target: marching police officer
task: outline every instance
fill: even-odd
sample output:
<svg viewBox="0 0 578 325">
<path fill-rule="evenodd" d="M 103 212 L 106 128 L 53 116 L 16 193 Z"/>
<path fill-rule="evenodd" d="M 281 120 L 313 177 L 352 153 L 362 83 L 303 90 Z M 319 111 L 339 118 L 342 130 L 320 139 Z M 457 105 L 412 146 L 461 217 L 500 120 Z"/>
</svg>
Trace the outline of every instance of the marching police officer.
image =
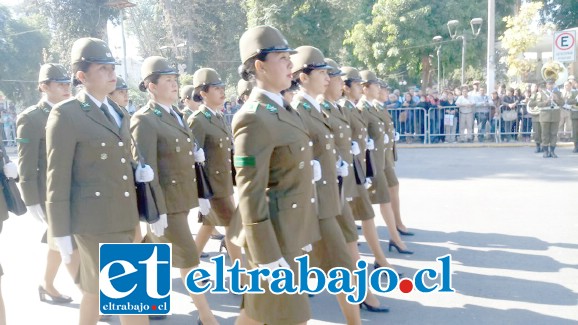
<svg viewBox="0 0 578 325">
<path fill-rule="evenodd" d="M 70 97 L 70 78 L 62 65 L 49 63 L 40 66 L 38 90 L 42 93 L 42 98 L 39 103 L 28 108 L 19 115 L 17 121 L 18 163 L 21 187 L 23 199 L 30 214 L 42 222 L 46 222 L 46 209 L 45 205 L 46 197 L 46 125 L 50 111 L 54 105 Z M 44 237 L 48 243 L 47 264 L 45 270 L 43 284 L 38 287 L 40 300 L 59 304 L 72 302 L 72 298 L 60 294 L 54 286 L 54 282 L 61 260 L 59 250 L 53 240 L 53 235 L 49 232 Z M 78 251 L 74 249 L 72 262 L 65 265 L 74 280 L 78 271 Z"/>
<path fill-rule="evenodd" d="M 188 121 L 194 112 L 198 110 L 200 103 L 193 100 L 194 92 L 195 87 L 191 85 L 183 85 L 180 90 L 179 95 L 181 103 L 184 105 L 181 111 L 184 121 Z"/>
<path fill-rule="evenodd" d="M 320 239 L 319 223 L 316 215 L 312 181 L 313 177 L 311 165 L 312 155 L 308 131 L 300 115 L 284 101 L 280 93 L 291 86 L 292 75 L 290 53 L 295 53 L 288 45 L 283 35 L 275 28 L 268 26 L 256 26 L 244 32 L 239 43 L 242 64 L 240 68 L 242 79 L 254 81 L 255 85 L 248 100 L 233 118 L 233 128 L 235 152 L 234 161 L 239 199 L 238 211 L 241 217 L 242 229 L 235 239 L 235 243 L 245 247 L 249 268 L 261 267 L 273 270 L 279 267 L 290 267 L 294 272 L 298 269 L 294 258 L 303 254 L 303 248 Z M 244 294 L 238 324 L 247 324 L 257 322 L 271 324 L 293 324 L 306 322 L 311 314 L 308 297 L 302 294 L 273 294 L 266 283 L 261 283 L 266 292 L 262 294 Z"/>
<path fill-rule="evenodd" d="M 135 112 L 129 111 L 129 102 L 128 89 L 129 89 L 127 84 L 123 78 L 117 75 L 117 80 L 115 90 L 109 94 L 109 98 L 113 101 L 120 107 L 127 111 L 130 115 Z"/>
<path fill-rule="evenodd" d="M 300 91 L 293 99 L 292 106 L 301 113 L 308 128 L 313 145 L 313 160 L 320 165 L 321 177 L 315 183 L 318 202 L 318 210 L 319 226 L 321 233 L 321 240 L 313 244 L 312 263 L 326 272 L 335 267 L 344 267 L 351 270 L 355 269 L 353 259 L 349 252 L 345 238 L 336 217 L 341 214 L 341 203 L 338 185 L 338 177 L 348 177 L 348 163 L 342 159 L 337 160 L 334 137 L 331 130 L 333 117 L 323 111 L 316 98 L 324 93 L 329 83 L 328 70 L 332 68 L 325 63 L 325 59 L 321 51 L 311 46 L 301 46 L 296 49 L 297 53 L 291 56 L 293 67 L 292 72 L 300 87 Z M 347 302 L 343 293 L 336 296 L 348 324 L 361 324 L 359 308 Z"/>
<path fill-rule="evenodd" d="M 46 208 L 50 230 L 65 262 L 69 259 L 72 252 L 72 235 L 77 243 L 80 257 L 79 284 L 83 294 L 80 310 L 80 324 L 96 324 L 99 318 L 99 243 L 129 243 L 133 241 L 134 229 L 138 222 L 138 214 L 135 190 L 135 180 L 145 182 L 152 180 L 154 175 L 149 166 L 138 167 L 134 175 L 130 148 L 129 115 L 106 96 L 116 88 L 115 60 L 105 41 L 94 38 L 80 38 L 73 43 L 71 51 L 71 62 L 74 85 L 83 85 L 84 89 L 75 97 L 55 105 L 49 114 L 46 129 L 47 169 L 47 195 Z M 140 315 L 136 316 L 122 315 L 121 323 L 148 324 L 148 317 Z"/>
<path fill-rule="evenodd" d="M 576 153 L 578 152 L 578 131 L 575 129 L 578 125 L 578 90 L 572 88 L 572 82 L 567 80 L 564 84 L 564 88 L 562 91 L 562 99 L 564 102 L 563 109 L 570 111 L 570 116 L 572 123 L 572 140 L 574 143 L 574 147 L 573 152 Z"/>
<path fill-rule="evenodd" d="M 204 246 L 215 226 L 221 226 L 228 227 L 234 215 L 235 207 L 233 195 L 234 191 L 233 186 L 231 158 L 232 144 L 233 139 L 230 128 L 221 111 L 225 101 L 224 84 L 215 70 L 208 68 L 202 68 L 193 73 L 193 85 L 194 89 L 193 100 L 203 103 L 195 113 L 190 117 L 188 121 L 198 146 L 204 150 L 206 158 L 205 166 L 214 196 L 210 200 L 212 212 L 212 222 L 205 222 L 197 236 L 196 241 L 200 246 Z M 230 235 L 226 235 L 225 240 L 227 249 L 232 261 L 241 259 L 241 249 L 230 242 Z"/>
<path fill-rule="evenodd" d="M 195 150 L 195 140 L 188 126 L 176 112 L 177 108 L 172 105 L 178 101 L 178 72 L 171 68 L 167 60 L 159 56 L 153 56 L 145 59 L 141 68 L 142 81 L 139 86 L 140 91 L 147 91 L 151 98 L 148 104 L 131 117 L 131 131 L 135 141 L 134 156 L 138 155 L 137 147 L 145 162 L 151 166 L 157 177 L 151 182 L 160 216 L 158 221 L 149 225 L 145 240 L 157 243 L 172 243 L 172 266 L 180 269 L 181 277 L 184 283 L 188 273 L 200 264 L 199 255 L 188 224 L 188 217 L 190 210 L 198 205 L 195 162 L 204 162 L 204 153 L 200 150 Z M 199 321 L 205 324 L 213 324 L 217 323 L 203 294 L 190 295 L 199 311 Z"/>
<path fill-rule="evenodd" d="M 243 79 L 240 79 L 237 84 L 237 87 L 238 103 L 242 105 L 245 101 L 246 102 L 250 95 L 251 91 L 253 87 L 252 83 Z"/>
</svg>

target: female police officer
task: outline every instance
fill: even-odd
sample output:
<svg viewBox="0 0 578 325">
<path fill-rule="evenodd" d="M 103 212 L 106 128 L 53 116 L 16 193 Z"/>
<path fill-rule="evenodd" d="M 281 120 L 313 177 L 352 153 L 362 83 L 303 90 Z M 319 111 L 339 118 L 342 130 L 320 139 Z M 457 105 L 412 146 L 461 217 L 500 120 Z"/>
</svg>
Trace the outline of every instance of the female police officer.
<svg viewBox="0 0 578 325">
<path fill-rule="evenodd" d="M 240 71 L 244 80 L 255 80 L 255 85 L 249 98 L 233 119 L 233 128 L 235 152 L 234 162 L 237 172 L 237 185 L 239 197 L 238 211 L 241 216 L 243 227 L 237 243 L 245 246 L 249 266 L 273 269 L 290 266 L 297 275 L 297 265 L 293 258 L 303 254 L 303 248 L 319 239 L 319 223 L 315 213 L 312 181 L 313 177 L 310 162 L 312 158 L 308 132 L 302 118 L 282 100 L 281 91 L 290 87 L 292 79 L 290 53 L 294 53 L 281 33 L 275 28 L 268 26 L 257 26 L 246 31 L 240 38 L 240 49 L 242 65 Z M 263 284 L 265 294 L 244 294 L 238 323 L 296 324 L 305 322 L 311 317 L 308 296 L 300 294 L 286 294 L 276 295 L 270 292 L 268 285 Z"/>
<path fill-rule="evenodd" d="M 146 240 L 158 243 L 172 243 L 172 266 L 180 269 L 182 278 L 184 283 L 188 272 L 200 263 L 196 246 L 191 234 L 187 218 L 190 210 L 198 205 L 196 180 L 194 165 L 195 160 L 204 160 L 202 150 L 194 152 L 194 140 L 191 131 L 176 112 L 176 107 L 171 106 L 178 100 L 177 72 L 171 68 L 165 57 L 153 56 L 145 59 L 141 68 L 142 81 L 139 87 L 141 91 L 147 91 L 152 99 L 145 107 L 134 114 L 131 120 L 131 130 L 137 146 L 146 163 L 150 164 L 157 176 L 151 183 L 161 217 L 159 221 L 150 225 Z M 199 312 L 199 319 L 205 324 L 217 323 L 203 294 L 191 296 Z"/>
<path fill-rule="evenodd" d="M 130 146 L 129 115 L 106 97 L 116 87 L 115 60 L 106 43 L 96 38 L 81 38 L 74 42 L 71 52 L 73 83 L 83 85 L 84 89 L 75 97 L 56 105 L 51 111 L 46 125 L 47 173 L 47 199 L 46 206 L 50 230 L 65 262 L 70 259 L 72 251 L 71 235 L 73 235 L 78 247 L 80 258 L 79 281 L 83 296 L 80 308 L 80 324 L 94 324 L 98 321 L 99 283 L 99 243 L 131 243 L 138 218 Z M 154 176 L 149 166 L 136 168 L 136 181 L 149 182 Z M 122 324 L 147 324 L 147 316 L 126 316 L 121 316 Z"/>
</svg>

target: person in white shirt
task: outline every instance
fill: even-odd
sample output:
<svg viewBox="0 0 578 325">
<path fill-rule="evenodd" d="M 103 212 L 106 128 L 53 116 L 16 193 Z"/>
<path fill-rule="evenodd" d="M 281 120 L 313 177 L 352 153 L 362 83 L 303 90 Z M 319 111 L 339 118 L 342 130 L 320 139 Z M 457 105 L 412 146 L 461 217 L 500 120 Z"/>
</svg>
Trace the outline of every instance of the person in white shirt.
<svg viewBox="0 0 578 325">
<path fill-rule="evenodd" d="M 462 89 L 462 95 L 456 100 L 456 104 L 459 108 L 459 124 L 460 142 L 473 142 L 473 133 L 474 111 L 474 107 L 475 103 L 472 99 L 468 94 L 468 89 L 465 85 Z"/>
</svg>

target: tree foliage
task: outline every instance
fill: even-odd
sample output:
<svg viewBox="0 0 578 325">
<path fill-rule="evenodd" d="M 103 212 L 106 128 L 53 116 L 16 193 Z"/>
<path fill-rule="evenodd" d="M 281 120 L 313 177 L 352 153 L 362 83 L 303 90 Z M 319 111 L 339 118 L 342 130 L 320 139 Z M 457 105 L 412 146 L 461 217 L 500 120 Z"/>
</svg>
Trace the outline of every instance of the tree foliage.
<svg viewBox="0 0 578 325">
<path fill-rule="evenodd" d="M 524 79 L 537 68 L 536 63 L 523 57 L 523 53 L 537 42 L 539 37 L 547 31 L 553 29 L 553 25 L 549 23 L 544 25 L 540 24 L 531 29 L 527 26 L 532 26 L 538 16 L 538 11 L 542 8 L 543 4 L 539 2 L 530 2 L 522 5 L 519 12 L 514 16 L 508 16 L 503 19 L 506 23 L 507 28 L 500 38 L 503 48 L 507 51 L 507 55 L 501 59 L 508 67 L 507 75 L 511 77 L 521 77 Z"/>
<path fill-rule="evenodd" d="M 554 23 L 557 27 L 558 30 L 562 30 L 575 27 L 578 27 L 578 1 L 574 0 L 543 0 L 543 6 L 540 11 L 542 25 L 548 22 Z"/>
<path fill-rule="evenodd" d="M 34 19 L 30 17 L 26 17 L 15 19 L 6 7 L 0 6 L 0 63 L 0 90 L 11 100 L 19 102 L 25 105 L 30 105 L 38 100 L 37 84 L 38 76 L 38 70 L 43 61 L 43 48 L 48 47 L 48 36 L 41 32 L 40 27 Z"/>
</svg>

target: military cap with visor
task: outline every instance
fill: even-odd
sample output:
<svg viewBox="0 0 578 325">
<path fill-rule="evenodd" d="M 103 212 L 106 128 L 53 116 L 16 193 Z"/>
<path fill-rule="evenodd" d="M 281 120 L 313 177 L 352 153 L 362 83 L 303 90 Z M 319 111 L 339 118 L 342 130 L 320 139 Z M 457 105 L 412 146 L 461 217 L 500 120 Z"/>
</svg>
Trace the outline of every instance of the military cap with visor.
<svg viewBox="0 0 578 325">
<path fill-rule="evenodd" d="M 115 90 L 128 90 L 128 86 L 124 79 L 122 77 L 118 76 L 117 77 L 116 87 Z"/>
<path fill-rule="evenodd" d="M 145 59 L 141 67 L 141 76 L 142 80 L 146 80 L 148 78 L 153 75 L 178 75 L 178 72 L 171 67 L 167 59 L 163 57 L 159 56 L 152 56 Z"/>
<path fill-rule="evenodd" d="M 251 28 L 244 32 L 240 39 L 239 44 L 241 60 L 244 64 L 248 60 L 262 53 L 287 52 L 291 54 L 296 53 L 293 49 L 290 48 L 285 38 L 278 29 L 267 25 L 262 25 Z"/>
<path fill-rule="evenodd" d="M 237 93 L 239 97 L 244 96 L 242 95 L 248 94 L 250 93 L 253 87 L 252 83 L 243 79 L 241 79 L 238 81 L 237 88 Z"/>
<path fill-rule="evenodd" d="M 292 73 L 295 73 L 304 69 L 309 69 L 313 70 L 318 69 L 326 69 L 328 70 L 332 68 L 325 62 L 325 58 L 322 52 L 318 49 L 312 46 L 301 46 L 295 49 L 296 53 L 291 55 L 291 60 L 293 64 Z"/>
<path fill-rule="evenodd" d="M 110 64 L 119 65 L 120 63 L 116 62 L 106 42 L 96 38 L 80 38 L 73 43 L 71 51 L 71 64 L 75 64 L 80 62 L 84 62 L 102 64 Z"/>
<path fill-rule="evenodd" d="M 225 86 L 221 79 L 219 74 L 213 69 L 209 68 L 202 68 L 198 70 L 193 74 L 193 86 L 195 89 L 195 94 L 197 94 L 201 91 L 200 87 L 209 86 Z"/>
<path fill-rule="evenodd" d="M 180 96 L 179 96 L 181 100 L 188 99 L 192 99 L 194 94 L 194 89 L 196 88 L 191 85 L 186 85 L 182 87 L 181 86 L 180 92 Z"/>
<path fill-rule="evenodd" d="M 71 83 L 71 78 L 68 74 L 63 66 L 59 64 L 48 63 L 41 66 L 39 73 L 38 82 L 41 83 L 46 82 L 67 83 Z"/>
<path fill-rule="evenodd" d="M 375 83 L 379 84 L 380 81 L 379 80 L 374 72 L 369 70 L 364 70 L 359 72 L 360 76 L 362 80 L 362 83 L 366 84 L 369 83 Z"/>
<path fill-rule="evenodd" d="M 330 66 L 330 70 L 328 71 L 328 75 L 331 77 L 344 76 L 345 74 L 340 68 L 338 64 L 333 60 L 329 58 L 325 58 L 325 61 L 328 66 Z"/>
<path fill-rule="evenodd" d="M 346 67 L 341 67 L 341 71 L 343 72 L 342 80 L 346 81 L 355 82 L 362 82 L 362 80 L 361 76 L 359 72 L 356 68 L 345 66 Z"/>
</svg>

